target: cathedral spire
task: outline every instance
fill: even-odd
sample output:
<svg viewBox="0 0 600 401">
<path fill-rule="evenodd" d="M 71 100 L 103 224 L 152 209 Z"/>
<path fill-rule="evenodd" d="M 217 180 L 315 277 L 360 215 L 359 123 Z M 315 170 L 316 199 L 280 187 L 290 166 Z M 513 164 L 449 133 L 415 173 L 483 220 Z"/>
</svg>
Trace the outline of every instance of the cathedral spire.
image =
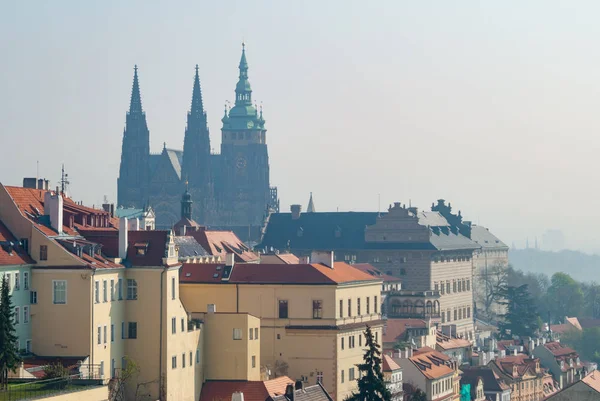
<svg viewBox="0 0 600 401">
<path fill-rule="evenodd" d="M 199 77 L 199 68 L 196 63 L 195 72 L 195 77 L 194 79 L 193 90 L 191 108 L 191 114 L 197 117 L 203 116 L 204 112 L 202 96 Z"/>
<path fill-rule="evenodd" d="M 248 78 L 248 65 L 246 57 L 245 48 L 245 43 L 242 43 L 242 53 L 239 66 L 239 79 L 235 89 L 236 95 L 236 100 L 235 104 L 245 106 L 252 106 L 252 101 L 251 96 L 252 90 Z"/>
<path fill-rule="evenodd" d="M 142 107 L 140 91 L 139 85 L 138 74 L 137 72 L 138 68 L 136 64 L 134 67 L 134 77 L 131 97 L 129 114 L 138 113 L 142 113 Z"/>
<path fill-rule="evenodd" d="M 307 209 L 307 213 L 314 213 L 316 212 L 313 200 L 313 196 L 311 191 L 310 196 L 310 197 Z"/>
</svg>

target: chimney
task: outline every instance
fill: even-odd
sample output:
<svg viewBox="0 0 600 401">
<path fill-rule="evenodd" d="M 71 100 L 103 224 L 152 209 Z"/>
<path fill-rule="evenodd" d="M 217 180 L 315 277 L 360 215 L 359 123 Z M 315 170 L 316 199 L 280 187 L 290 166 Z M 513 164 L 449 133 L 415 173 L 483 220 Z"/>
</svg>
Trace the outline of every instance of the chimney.
<svg viewBox="0 0 600 401">
<path fill-rule="evenodd" d="M 103 204 L 102 205 L 102 209 L 106 212 L 110 212 L 110 204 L 106 203 L 105 203 Z"/>
<path fill-rule="evenodd" d="M 216 308 L 216 304 L 207 304 L 207 313 L 213 314 L 216 313 L 217 309 Z"/>
<path fill-rule="evenodd" d="M 300 380 L 296 380 L 294 388 L 296 390 L 304 390 L 304 383 Z"/>
<path fill-rule="evenodd" d="M 416 207 L 409 207 L 408 210 L 410 212 L 414 215 L 416 216 L 418 213 L 418 208 Z"/>
<path fill-rule="evenodd" d="M 308 256 L 301 256 L 303 257 L 299 257 L 299 264 L 310 264 L 310 257 Z"/>
<path fill-rule="evenodd" d="M 290 206 L 290 208 L 292 216 L 292 220 L 296 220 L 300 218 L 302 207 L 300 204 L 294 204 Z"/>
<path fill-rule="evenodd" d="M 38 188 L 38 182 L 36 178 L 23 178 L 23 188 L 39 189 Z"/>
<path fill-rule="evenodd" d="M 121 217 L 119 221 L 119 237 L 118 235 L 119 243 L 119 258 L 126 259 L 127 254 L 128 242 L 128 219 L 125 217 Z"/>
<path fill-rule="evenodd" d="M 129 220 L 128 221 L 128 226 L 130 231 L 139 231 L 139 219 L 137 218 L 133 218 Z"/>
<path fill-rule="evenodd" d="M 235 254 L 231 253 L 227 253 L 226 255 L 226 259 L 225 264 L 227 267 L 233 267 L 235 264 Z"/>
<path fill-rule="evenodd" d="M 287 400 L 292 401 L 294 400 L 294 387 L 296 387 L 292 384 L 288 384 L 286 387 L 285 392 L 285 396 Z"/>
<path fill-rule="evenodd" d="M 235 392 L 232 394 L 231 401 L 244 401 L 244 396 L 242 392 Z"/>
<path fill-rule="evenodd" d="M 312 263 L 320 263 L 332 269 L 334 268 L 334 252 L 332 251 L 312 251 L 310 259 L 311 259 Z"/>
<path fill-rule="evenodd" d="M 110 213 L 111 217 L 113 217 L 114 219 L 115 215 L 114 212 L 115 208 L 115 204 L 113 203 L 111 204 L 110 205 Z"/>
<path fill-rule="evenodd" d="M 63 232 L 63 198 L 58 192 L 54 193 L 50 192 L 46 192 L 44 196 L 44 214 L 50 216 L 50 223 L 52 228 L 56 230 L 60 236 Z"/>
</svg>

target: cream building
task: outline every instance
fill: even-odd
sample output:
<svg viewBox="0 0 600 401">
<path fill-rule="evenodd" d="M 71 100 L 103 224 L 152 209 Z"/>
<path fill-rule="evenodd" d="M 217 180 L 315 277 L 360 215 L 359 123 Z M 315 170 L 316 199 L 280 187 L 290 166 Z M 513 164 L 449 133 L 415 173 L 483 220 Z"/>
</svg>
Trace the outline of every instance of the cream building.
<svg viewBox="0 0 600 401">
<path fill-rule="evenodd" d="M 260 362 L 266 372 L 273 376 L 287 376 L 312 384 L 320 381 L 336 400 L 343 400 L 355 389 L 358 372 L 356 365 L 362 361 L 365 341 L 363 332 L 367 324 L 371 326 L 377 342 L 382 340 L 379 297 L 382 281 L 358 270 L 345 263 L 334 262 L 332 253 L 313 253 L 312 264 L 236 264 L 230 263 L 214 265 L 200 264 L 184 264 L 181 274 L 181 299 L 187 310 L 197 313 L 215 312 L 219 313 L 248 314 L 260 319 Z"/>
</svg>

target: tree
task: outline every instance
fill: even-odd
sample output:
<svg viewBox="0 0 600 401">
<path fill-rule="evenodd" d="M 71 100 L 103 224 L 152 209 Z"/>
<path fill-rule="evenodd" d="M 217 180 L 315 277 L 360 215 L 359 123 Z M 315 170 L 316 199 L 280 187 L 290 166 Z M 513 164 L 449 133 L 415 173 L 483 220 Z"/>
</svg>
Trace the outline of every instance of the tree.
<svg viewBox="0 0 600 401">
<path fill-rule="evenodd" d="M 502 297 L 503 292 L 501 291 L 508 285 L 508 268 L 504 265 L 497 263 L 479 273 L 480 282 L 478 286 L 474 289 L 481 301 L 482 312 L 486 318 L 493 319 L 496 312 L 493 307 L 503 300 Z"/>
<path fill-rule="evenodd" d="M 502 294 L 504 300 L 499 303 L 507 307 L 506 312 L 501 315 L 501 321 L 499 325 L 500 331 L 500 336 L 504 338 L 512 338 L 513 335 L 524 336 L 533 336 L 539 322 L 534 301 L 528 291 L 528 285 L 524 284 L 517 287 L 512 286 L 508 286 L 503 289 Z"/>
<path fill-rule="evenodd" d="M 583 310 L 584 300 L 584 295 L 582 290 L 580 284 L 569 275 L 565 273 L 560 272 L 554 274 L 551 279 L 551 284 L 547 292 L 547 298 L 550 311 L 554 321 L 561 321 L 566 316 L 579 316 Z"/>
<path fill-rule="evenodd" d="M 134 389 L 133 398 L 128 397 L 127 392 L 133 390 L 128 388 L 132 382 L 136 380 L 140 372 L 139 364 L 125 355 L 125 367 L 119 371 L 114 379 L 112 379 L 109 388 L 109 401 L 123 401 L 131 399 L 136 401 L 148 398 L 151 394 L 143 392 L 150 385 L 159 381 L 155 380 L 146 382 L 137 382 Z M 164 384 L 164 378 L 161 378 L 159 391 L 161 399 L 166 399 L 163 386 Z"/>
<path fill-rule="evenodd" d="M 0 293 L 0 390 L 6 390 L 8 387 L 8 374 L 9 370 L 15 372 L 21 359 L 20 358 L 17 343 L 18 339 L 14 325 L 14 309 L 12 304 L 12 300 L 9 294 L 9 284 L 6 276 L 3 275 Z"/>
<path fill-rule="evenodd" d="M 410 397 L 410 401 L 427 401 L 427 397 L 426 393 L 421 390 L 422 389 L 417 389 L 413 394 L 411 398 Z"/>
<path fill-rule="evenodd" d="M 347 399 L 350 401 L 391 401 L 391 394 L 385 384 L 381 368 L 382 360 L 381 358 L 380 345 L 375 342 L 370 326 L 366 325 L 365 336 L 366 340 L 365 347 L 367 348 L 363 357 L 363 363 L 358 365 L 359 374 L 358 385 L 358 393 L 354 393 Z"/>
</svg>

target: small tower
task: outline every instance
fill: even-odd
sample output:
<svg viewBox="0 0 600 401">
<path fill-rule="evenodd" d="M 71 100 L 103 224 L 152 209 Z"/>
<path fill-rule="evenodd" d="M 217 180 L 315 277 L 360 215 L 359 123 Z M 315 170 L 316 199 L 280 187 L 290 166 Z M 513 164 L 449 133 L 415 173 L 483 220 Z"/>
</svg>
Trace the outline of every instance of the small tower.
<svg viewBox="0 0 600 401">
<path fill-rule="evenodd" d="M 307 213 L 314 213 L 316 212 L 313 200 L 313 196 L 311 191 L 310 193 L 310 197 L 307 209 Z"/>
<path fill-rule="evenodd" d="M 181 219 L 188 219 L 186 220 L 192 221 L 192 205 L 193 203 L 191 195 L 189 191 L 188 184 L 186 181 L 186 190 L 182 196 L 181 203 Z"/>
</svg>

